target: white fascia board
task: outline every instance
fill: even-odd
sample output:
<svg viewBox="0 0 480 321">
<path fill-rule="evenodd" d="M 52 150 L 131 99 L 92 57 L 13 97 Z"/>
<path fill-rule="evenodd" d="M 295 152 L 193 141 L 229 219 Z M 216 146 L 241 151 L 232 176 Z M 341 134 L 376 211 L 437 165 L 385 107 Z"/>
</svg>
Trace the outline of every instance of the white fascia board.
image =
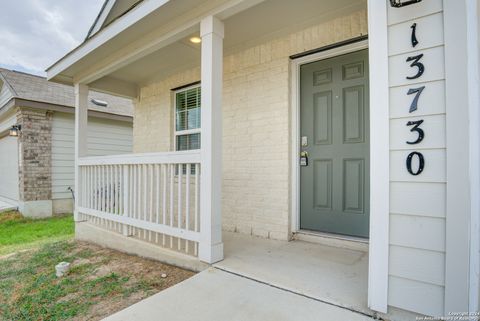
<svg viewBox="0 0 480 321">
<path fill-rule="evenodd" d="M 116 0 L 108 0 L 100 15 L 96 21 L 95 22 L 94 26 L 90 32 L 90 33 L 87 38 L 90 38 L 94 36 L 101 28 L 109 14 L 116 2 Z"/>
<path fill-rule="evenodd" d="M 76 48 L 51 66 L 46 69 L 48 81 L 53 78 L 69 67 L 73 64 L 117 35 L 142 19 L 152 12 L 169 2 L 172 0 L 149 0 L 151 1 L 146 1 L 135 8 L 128 14 L 109 25 Z"/>
</svg>

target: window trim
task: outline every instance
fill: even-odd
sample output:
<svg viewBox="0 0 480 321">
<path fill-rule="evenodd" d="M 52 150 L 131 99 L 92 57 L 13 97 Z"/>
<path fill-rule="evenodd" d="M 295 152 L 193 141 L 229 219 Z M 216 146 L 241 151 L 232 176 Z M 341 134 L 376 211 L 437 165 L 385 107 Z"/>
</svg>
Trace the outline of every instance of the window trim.
<svg viewBox="0 0 480 321">
<path fill-rule="evenodd" d="M 180 87 L 178 87 L 178 89 L 173 90 L 174 97 L 173 98 L 174 102 L 173 107 L 174 107 L 173 114 L 174 112 L 173 123 L 173 147 L 174 151 L 178 151 L 177 148 L 177 136 L 189 135 L 194 134 L 200 134 L 201 136 L 201 119 L 200 122 L 200 127 L 196 129 L 190 129 L 177 131 L 176 127 L 177 121 L 177 99 L 176 95 L 181 92 L 184 92 L 190 90 L 190 89 L 199 88 L 201 89 L 201 85 L 200 82 L 189 85 Z"/>
</svg>

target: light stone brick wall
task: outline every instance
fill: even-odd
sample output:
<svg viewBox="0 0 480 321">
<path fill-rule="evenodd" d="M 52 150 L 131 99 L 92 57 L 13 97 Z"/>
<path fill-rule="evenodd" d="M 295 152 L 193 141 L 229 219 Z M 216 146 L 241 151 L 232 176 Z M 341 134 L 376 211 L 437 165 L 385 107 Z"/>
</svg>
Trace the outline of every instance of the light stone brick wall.
<svg viewBox="0 0 480 321">
<path fill-rule="evenodd" d="M 269 238 L 287 240 L 290 236 L 290 179 L 291 168 L 290 89 L 289 56 L 330 44 L 367 34 L 367 12 L 363 10 L 358 12 L 320 24 L 286 36 L 225 56 L 224 61 L 223 126 L 224 139 L 223 152 L 223 198 L 222 219 L 224 229 Z M 173 93 L 170 89 L 200 80 L 200 68 L 195 68 L 141 88 L 140 97 L 135 107 L 134 126 L 134 152 L 160 152 L 173 150 Z"/>
<path fill-rule="evenodd" d="M 24 202 L 32 201 L 51 200 L 51 146 L 52 114 L 46 111 L 19 108 L 17 114 L 18 125 L 21 125 L 21 131 L 19 149 L 19 172 L 20 200 Z"/>
</svg>

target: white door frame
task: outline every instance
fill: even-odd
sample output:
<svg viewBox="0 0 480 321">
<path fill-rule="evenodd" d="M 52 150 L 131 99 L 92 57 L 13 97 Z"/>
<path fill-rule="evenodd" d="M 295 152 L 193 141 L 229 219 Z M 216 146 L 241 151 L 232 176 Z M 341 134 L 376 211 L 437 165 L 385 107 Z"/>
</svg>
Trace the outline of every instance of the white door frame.
<svg viewBox="0 0 480 321">
<path fill-rule="evenodd" d="M 300 231 L 300 166 L 299 162 L 300 146 L 300 67 L 305 64 L 346 54 L 365 49 L 368 49 L 368 40 L 360 40 L 360 41 L 319 52 L 295 59 L 291 60 L 290 68 L 291 74 L 291 107 L 292 149 L 291 159 L 292 165 L 292 184 L 291 197 L 292 201 L 291 230 L 294 233 Z M 345 239 L 353 240 L 356 238 L 347 238 Z"/>
<path fill-rule="evenodd" d="M 300 230 L 300 169 L 299 161 L 300 145 L 300 83 L 300 66 L 307 63 L 340 55 L 364 49 L 369 49 L 369 61 L 375 61 L 375 64 L 369 63 L 370 113 L 370 167 L 375 169 L 376 176 L 371 174 L 375 171 L 370 171 L 370 221 L 369 244 L 368 285 L 368 306 L 375 311 L 386 313 L 388 304 L 388 283 L 389 211 L 389 111 L 388 72 L 387 5 L 385 1 L 369 0 L 368 19 L 370 33 L 368 40 L 360 41 L 320 52 L 292 60 L 290 65 L 291 81 L 291 147 L 291 169 L 292 173 L 291 182 L 291 231 L 296 232 Z"/>
</svg>

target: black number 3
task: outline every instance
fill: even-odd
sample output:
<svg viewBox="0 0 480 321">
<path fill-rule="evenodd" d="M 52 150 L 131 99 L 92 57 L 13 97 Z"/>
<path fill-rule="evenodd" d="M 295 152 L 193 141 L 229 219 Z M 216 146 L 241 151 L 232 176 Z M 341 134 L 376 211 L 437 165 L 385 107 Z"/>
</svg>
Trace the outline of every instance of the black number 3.
<svg viewBox="0 0 480 321">
<path fill-rule="evenodd" d="M 416 176 L 422 173 L 425 165 L 424 155 L 419 152 L 414 151 L 407 156 L 406 165 L 408 172 L 412 175 Z M 417 156 L 419 161 L 418 169 L 414 172 L 412 168 L 412 160 L 414 156 Z"/>
<path fill-rule="evenodd" d="M 419 61 L 424 55 L 422 54 L 418 54 L 420 55 L 408 57 L 406 60 L 406 62 L 414 61 L 409 65 L 412 67 L 417 67 L 418 69 L 417 73 L 413 76 L 407 76 L 406 78 L 410 80 L 420 78 L 418 77 L 422 76 L 425 70 L 425 69 L 424 65 L 420 62 Z"/>
<path fill-rule="evenodd" d="M 408 121 L 406 125 L 409 126 L 415 126 L 409 130 L 412 132 L 417 132 L 418 134 L 418 139 L 412 142 L 407 141 L 406 143 L 411 145 L 420 143 L 424 138 L 424 130 L 418 127 L 425 121 L 423 120 L 419 120 L 417 121 Z"/>
</svg>

